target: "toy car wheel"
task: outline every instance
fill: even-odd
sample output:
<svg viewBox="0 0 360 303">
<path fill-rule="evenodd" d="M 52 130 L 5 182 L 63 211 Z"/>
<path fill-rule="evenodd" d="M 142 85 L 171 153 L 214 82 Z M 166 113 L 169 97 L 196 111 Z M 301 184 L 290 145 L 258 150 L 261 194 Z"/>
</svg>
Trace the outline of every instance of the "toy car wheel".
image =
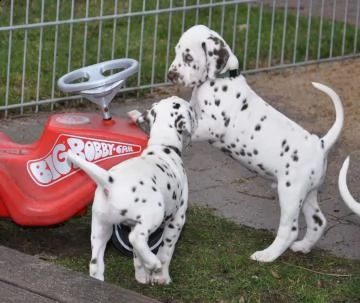
<svg viewBox="0 0 360 303">
<path fill-rule="evenodd" d="M 111 240 L 117 250 L 118 250 L 126 256 L 133 257 L 133 249 L 131 244 L 129 241 L 128 237 L 131 230 L 130 227 L 120 224 L 114 226 L 114 228 Z M 152 252 L 156 254 L 162 242 L 163 236 L 163 227 L 159 227 L 155 232 L 150 235 L 148 240 L 148 244 Z"/>
</svg>

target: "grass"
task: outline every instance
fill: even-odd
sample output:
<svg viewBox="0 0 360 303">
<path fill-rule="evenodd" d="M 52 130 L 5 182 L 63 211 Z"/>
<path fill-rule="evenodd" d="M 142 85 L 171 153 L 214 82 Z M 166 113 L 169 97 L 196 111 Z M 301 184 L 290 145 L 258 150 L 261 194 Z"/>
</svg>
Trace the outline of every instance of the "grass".
<svg viewBox="0 0 360 303">
<path fill-rule="evenodd" d="M 288 251 L 274 262 L 267 264 L 258 263 L 248 259 L 252 252 L 264 248 L 272 242 L 274 236 L 269 232 L 240 226 L 213 215 L 208 209 L 191 207 L 188 212 L 188 219 L 184 230 L 176 248 L 170 271 L 174 282 L 167 286 L 140 285 L 135 282 L 132 260 L 122 256 L 110 245 L 105 257 L 106 270 L 104 280 L 166 302 L 267 302 L 285 303 L 294 302 L 308 303 L 327 302 L 360 302 L 360 262 L 343 259 L 320 250 L 316 250 L 307 255 L 297 254 Z M 81 256 L 73 257 L 60 257 L 55 262 L 78 272 L 88 273 L 89 251 Z M 88 224 L 82 219 L 83 224 Z"/>
<path fill-rule="evenodd" d="M 128 16 L 121 16 L 129 11 L 129 1 L 53 1 L 31 0 L 29 4 L 30 10 L 26 15 L 26 1 L 15 1 L 14 7 L 13 26 L 20 26 L 27 23 L 32 24 L 46 23 L 57 19 L 61 21 L 102 15 L 107 16 L 119 14 L 119 18 L 112 20 L 84 22 L 54 26 L 37 27 L 29 29 L 22 28 L 11 31 L 0 31 L 0 101 L 11 103 L 57 97 L 61 95 L 56 88 L 56 80 L 65 73 L 80 67 L 113 58 L 128 56 L 139 60 L 141 67 L 139 78 L 135 76 L 129 79 L 129 84 L 134 86 L 146 84 L 166 82 L 166 70 L 173 57 L 173 49 L 182 31 L 196 23 L 210 24 L 213 29 L 220 32 L 229 43 L 234 48 L 243 66 L 249 69 L 282 63 L 300 62 L 310 59 L 325 58 L 358 52 L 360 48 L 360 36 L 353 26 L 338 22 L 333 25 L 330 21 L 321 22 L 319 18 L 313 17 L 309 26 L 309 20 L 304 16 L 298 17 L 290 12 L 287 16 L 280 10 L 276 11 L 273 29 L 272 25 L 272 10 L 265 7 L 262 14 L 257 6 L 238 5 L 237 10 L 234 5 L 213 8 L 210 15 L 208 8 L 177 12 L 132 16 L 128 24 Z M 148 1 L 132 0 L 131 13 L 150 12 L 157 8 L 161 10 L 169 7 L 169 0 Z M 11 6 L 10 1 L 0 1 L 0 26 L 9 26 Z M 186 5 L 207 4 L 206 0 L 187 0 Z M 11 61 L 9 78 L 7 74 L 9 45 L 11 45 L 10 57 Z M 173 0 L 173 7 L 182 7 L 185 1 Z M 286 30 L 282 29 L 285 17 L 287 25 Z M 127 46 L 127 31 L 131 34 Z M 6 95 L 7 82 L 9 86 L 9 96 Z M 248 29 L 243 29 L 248 20 Z M 308 30 L 311 40 L 307 39 Z M 223 26 L 220 20 L 225 20 Z M 344 29 L 346 33 L 343 40 Z M 216 0 L 212 3 L 223 1 Z"/>
</svg>

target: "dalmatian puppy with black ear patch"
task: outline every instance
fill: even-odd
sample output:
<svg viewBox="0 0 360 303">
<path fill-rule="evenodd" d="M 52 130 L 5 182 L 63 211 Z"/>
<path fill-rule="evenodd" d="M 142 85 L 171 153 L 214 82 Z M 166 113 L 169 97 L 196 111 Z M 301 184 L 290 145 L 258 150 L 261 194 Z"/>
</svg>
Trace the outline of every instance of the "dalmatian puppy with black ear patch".
<svg viewBox="0 0 360 303">
<path fill-rule="evenodd" d="M 108 171 L 72 153 L 68 153 L 68 160 L 85 171 L 97 184 L 92 208 L 91 239 L 92 253 L 89 270 L 91 276 L 100 280 L 104 280 L 104 253 L 106 245 L 112 234 L 113 225 L 118 224 L 129 225 L 131 229 L 129 240 L 133 247 L 134 256 L 135 278 L 140 283 L 149 283 L 166 284 L 170 283 L 169 266 L 175 247 L 185 221 L 185 217 L 188 203 L 188 181 L 181 157 L 181 153 L 187 141 L 185 137 L 191 134 L 194 122 L 194 117 L 188 102 L 177 97 L 171 97 L 154 104 L 151 109 L 138 118 L 146 121 L 150 127 L 148 146 L 139 157 L 129 159 L 115 166 Z M 163 242 L 156 255 L 150 249 L 147 243 L 149 235 L 155 231 L 163 225 Z"/>
<path fill-rule="evenodd" d="M 326 220 L 318 205 L 318 190 L 324 179 L 327 165 L 327 155 L 339 136 L 342 129 L 344 116 L 342 103 L 338 96 L 331 88 L 319 83 L 312 83 L 316 88 L 329 96 L 334 104 L 336 116 L 335 122 L 325 136 L 321 138 L 307 131 L 271 106 L 251 89 L 242 75 L 237 75 L 238 61 L 228 45 L 219 34 L 202 25 L 196 25 L 183 33 L 175 48 L 176 54 L 168 72 L 168 79 L 174 83 L 192 88 L 192 95 L 190 103 L 196 115 L 197 124 L 191 140 L 208 140 L 210 144 L 219 148 L 227 155 L 239 161 L 246 167 L 262 176 L 274 180 L 277 184 L 277 189 L 281 211 L 280 222 L 276 237 L 271 246 L 252 254 L 251 259 L 266 262 L 274 261 L 289 247 L 294 251 L 309 252 L 322 235 L 326 225 Z M 301 209 L 305 216 L 307 227 L 306 234 L 302 240 L 298 240 L 298 219 Z M 230 76 L 219 78 L 219 74 L 230 71 Z"/>
<path fill-rule="evenodd" d="M 347 185 L 347 173 L 349 165 L 350 159 L 351 158 L 347 157 L 344 162 L 341 168 L 339 175 L 338 182 L 340 194 L 342 198 L 349 208 L 356 214 L 360 216 L 360 203 L 355 200 L 355 199 L 350 192 Z"/>
</svg>

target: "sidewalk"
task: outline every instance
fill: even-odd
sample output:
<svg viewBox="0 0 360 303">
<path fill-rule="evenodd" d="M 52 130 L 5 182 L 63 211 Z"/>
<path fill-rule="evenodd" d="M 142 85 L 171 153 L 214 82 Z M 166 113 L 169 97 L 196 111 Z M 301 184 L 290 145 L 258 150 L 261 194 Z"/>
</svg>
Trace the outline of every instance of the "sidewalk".
<svg viewBox="0 0 360 303">
<path fill-rule="evenodd" d="M 123 289 L 114 285 L 99 281 L 88 276 L 74 272 L 8 248 L 0 245 L 0 301 L 3 303 L 48 303 L 55 302 L 78 303 L 102 303 L 118 302 L 131 303 L 160 303 L 158 301 L 148 298 L 131 291 Z"/>
</svg>

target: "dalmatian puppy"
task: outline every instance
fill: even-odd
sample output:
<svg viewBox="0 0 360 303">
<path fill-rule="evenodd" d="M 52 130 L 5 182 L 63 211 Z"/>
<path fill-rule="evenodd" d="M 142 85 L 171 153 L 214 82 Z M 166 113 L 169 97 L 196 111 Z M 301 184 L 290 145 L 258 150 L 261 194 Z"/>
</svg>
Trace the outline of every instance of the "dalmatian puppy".
<svg viewBox="0 0 360 303">
<path fill-rule="evenodd" d="M 146 120 L 150 127 L 150 133 L 147 147 L 140 156 L 129 159 L 113 167 L 108 171 L 93 163 L 87 161 L 71 152 L 67 153 L 67 159 L 75 165 L 85 171 L 97 184 L 92 208 L 91 239 L 92 254 L 89 271 L 91 276 L 100 280 L 104 280 L 104 253 L 106 245 L 112 234 L 113 226 L 119 223 L 130 226 L 129 240 L 133 247 L 134 255 L 135 278 L 140 283 L 169 284 L 171 280 L 169 273 L 169 265 L 178 239 L 185 221 L 185 217 L 188 203 L 188 181 L 181 157 L 181 152 L 184 146 L 184 137 L 191 134 L 193 126 L 194 118 L 188 102 L 177 97 L 170 97 L 152 105 L 151 109 L 145 112 L 139 119 Z M 163 226 L 163 241 L 156 255 L 150 249 L 147 243 L 149 235 L 159 228 Z"/>
<path fill-rule="evenodd" d="M 344 162 L 342 166 L 339 174 L 338 183 L 340 194 L 342 198 L 349 208 L 356 214 L 360 216 L 360 203 L 356 201 L 350 192 L 347 186 L 347 173 L 349 165 L 349 161 L 350 161 L 349 157 L 347 157 Z"/>
<path fill-rule="evenodd" d="M 206 140 L 214 146 L 219 148 L 227 155 L 239 161 L 246 167 L 262 176 L 272 179 L 276 184 L 281 211 L 280 222 L 275 240 L 265 249 L 252 254 L 251 259 L 263 262 L 275 261 L 289 246 L 293 251 L 308 253 L 322 235 L 327 222 L 318 205 L 318 189 L 324 180 L 327 164 L 327 154 L 339 136 L 343 125 L 344 116 L 342 104 L 338 96 L 331 88 L 319 83 L 311 83 L 319 90 L 327 94 L 335 106 L 336 120 L 326 135 L 321 138 L 307 131 L 271 106 L 251 89 L 242 75 L 237 75 L 238 61 L 228 45 L 219 34 L 202 25 L 196 25 L 184 32 L 175 48 L 176 55 L 168 71 L 168 78 L 171 82 L 192 88 L 191 105 L 195 113 L 197 123 L 191 140 Z M 305 216 L 307 227 L 306 234 L 302 240 L 298 240 L 298 219 L 301 209 Z M 220 78 L 219 74 L 231 71 L 229 76 Z"/>
</svg>

